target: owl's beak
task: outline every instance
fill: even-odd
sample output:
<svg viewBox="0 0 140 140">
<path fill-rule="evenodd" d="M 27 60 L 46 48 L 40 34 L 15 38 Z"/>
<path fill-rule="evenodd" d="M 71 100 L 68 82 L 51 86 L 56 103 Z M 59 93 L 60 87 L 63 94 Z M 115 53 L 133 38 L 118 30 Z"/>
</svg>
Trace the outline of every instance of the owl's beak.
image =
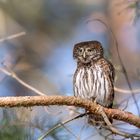
<svg viewBox="0 0 140 140">
<path fill-rule="evenodd" d="M 83 58 L 86 58 L 86 53 L 84 51 L 83 56 Z"/>
</svg>

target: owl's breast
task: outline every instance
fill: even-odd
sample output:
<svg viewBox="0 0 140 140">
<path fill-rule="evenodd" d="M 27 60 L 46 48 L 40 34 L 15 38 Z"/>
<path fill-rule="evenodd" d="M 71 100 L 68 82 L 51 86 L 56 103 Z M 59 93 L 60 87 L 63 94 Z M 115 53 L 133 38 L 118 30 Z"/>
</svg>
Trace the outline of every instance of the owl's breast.
<svg viewBox="0 0 140 140">
<path fill-rule="evenodd" d="M 94 98 L 96 98 L 96 94 L 92 94 L 96 92 L 93 92 L 96 86 L 95 84 L 96 84 L 97 77 L 96 73 L 97 75 L 97 70 L 93 68 L 83 67 L 84 68 L 79 68 L 76 72 L 74 76 L 74 90 L 75 96 L 81 97 L 82 98 L 91 99 L 91 97 Z"/>
</svg>

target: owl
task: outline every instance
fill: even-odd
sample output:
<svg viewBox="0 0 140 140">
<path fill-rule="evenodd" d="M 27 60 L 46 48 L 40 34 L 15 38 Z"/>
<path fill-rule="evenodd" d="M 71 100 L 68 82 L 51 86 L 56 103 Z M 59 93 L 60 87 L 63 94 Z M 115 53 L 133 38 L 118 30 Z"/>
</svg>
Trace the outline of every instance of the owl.
<svg viewBox="0 0 140 140">
<path fill-rule="evenodd" d="M 73 51 L 73 58 L 77 60 L 77 68 L 74 74 L 73 81 L 74 96 L 90 100 L 99 104 L 103 106 L 108 108 L 112 108 L 114 97 L 114 70 L 113 66 L 109 61 L 104 58 L 104 55 L 103 48 L 100 42 L 96 41 L 89 41 L 85 42 L 81 42 L 75 45 Z M 97 125 L 104 122 L 102 117 L 101 116 L 89 115 L 88 120 L 89 124 Z"/>
</svg>

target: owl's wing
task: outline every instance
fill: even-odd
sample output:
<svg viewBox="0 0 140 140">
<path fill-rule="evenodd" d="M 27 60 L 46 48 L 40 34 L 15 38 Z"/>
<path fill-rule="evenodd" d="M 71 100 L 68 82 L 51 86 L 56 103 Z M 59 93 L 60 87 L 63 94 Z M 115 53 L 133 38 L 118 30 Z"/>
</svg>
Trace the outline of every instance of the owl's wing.
<svg viewBox="0 0 140 140">
<path fill-rule="evenodd" d="M 114 82 L 115 72 L 113 65 L 107 60 L 105 60 L 103 64 L 103 67 L 104 71 L 112 82 Z"/>
<path fill-rule="evenodd" d="M 104 90 L 105 90 L 104 95 L 103 104 L 106 108 L 107 107 L 111 108 L 113 104 L 114 96 L 114 78 L 115 74 L 113 65 L 107 60 L 103 59 L 102 59 L 98 62 L 102 71 L 103 77 L 105 81 Z"/>
</svg>

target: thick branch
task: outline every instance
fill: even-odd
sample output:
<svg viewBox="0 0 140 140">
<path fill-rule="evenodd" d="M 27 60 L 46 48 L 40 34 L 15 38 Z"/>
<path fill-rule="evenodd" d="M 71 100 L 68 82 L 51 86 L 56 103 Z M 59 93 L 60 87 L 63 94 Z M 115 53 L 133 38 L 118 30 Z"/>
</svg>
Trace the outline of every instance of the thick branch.
<svg viewBox="0 0 140 140">
<path fill-rule="evenodd" d="M 25 96 L 23 97 L 0 97 L 0 107 L 19 107 L 23 106 L 25 107 L 36 106 L 40 106 L 57 105 L 62 105 L 73 106 L 85 108 L 87 110 L 91 113 L 98 115 L 100 114 L 99 110 L 100 106 L 95 103 L 92 102 L 88 100 L 81 99 L 71 96 Z M 135 126 L 139 128 L 140 128 L 140 118 L 136 116 L 131 113 L 127 112 L 117 109 L 110 109 L 104 108 L 104 110 L 108 117 L 118 120 L 126 122 Z"/>
</svg>

